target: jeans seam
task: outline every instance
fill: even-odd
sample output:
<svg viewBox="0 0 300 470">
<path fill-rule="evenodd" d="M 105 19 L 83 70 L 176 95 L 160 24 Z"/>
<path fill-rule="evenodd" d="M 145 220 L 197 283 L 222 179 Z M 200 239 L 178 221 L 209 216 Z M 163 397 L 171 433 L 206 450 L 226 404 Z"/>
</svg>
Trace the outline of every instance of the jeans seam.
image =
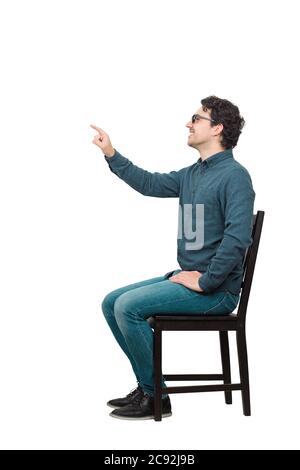
<svg viewBox="0 0 300 470">
<path fill-rule="evenodd" d="M 155 307 L 159 306 L 163 306 L 171 302 L 175 302 L 172 300 L 168 300 L 167 302 L 154 304 L 149 306 L 150 305 L 146 305 L 152 308 Z M 188 300 L 186 299 L 181 299 L 179 300 L 175 301 L 177 302 L 185 302 Z M 138 314 L 139 312 L 143 310 L 141 309 L 137 309 Z M 154 314 L 149 314 L 152 315 Z"/>
</svg>

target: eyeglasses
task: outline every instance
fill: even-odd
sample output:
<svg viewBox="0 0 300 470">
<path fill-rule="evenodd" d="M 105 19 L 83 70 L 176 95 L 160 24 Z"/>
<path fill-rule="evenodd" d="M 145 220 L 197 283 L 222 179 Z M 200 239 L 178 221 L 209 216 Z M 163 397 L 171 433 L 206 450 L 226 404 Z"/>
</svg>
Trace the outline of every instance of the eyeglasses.
<svg viewBox="0 0 300 470">
<path fill-rule="evenodd" d="M 193 124 L 196 122 L 194 121 L 198 121 L 202 119 L 212 121 L 210 122 L 215 122 L 216 124 L 216 121 L 212 119 L 202 116 L 201 116 L 198 114 L 194 114 L 191 119 Z"/>
</svg>

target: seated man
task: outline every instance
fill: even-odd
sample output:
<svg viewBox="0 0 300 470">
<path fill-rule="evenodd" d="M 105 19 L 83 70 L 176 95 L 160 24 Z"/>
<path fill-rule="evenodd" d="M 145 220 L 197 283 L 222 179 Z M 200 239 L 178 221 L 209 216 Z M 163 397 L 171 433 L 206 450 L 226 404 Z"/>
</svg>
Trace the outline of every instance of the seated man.
<svg viewBox="0 0 300 470">
<path fill-rule="evenodd" d="M 98 127 L 90 125 L 99 132 L 92 141 L 102 150 L 111 171 L 137 191 L 149 197 L 179 197 L 178 260 L 180 268 L 163 275 L 118 288 L 106 295 L 102 303 L 102 309 L 107 322 L 118 343 L 128 358 L 135 374 L 138 386 L 124 398 L 110 400 L 107 404 L 115 409 L 109 415 L 121 419 L 154 419 L 153 331 L 146 319 L 155 314 L 196 314 L 203 313 L 209 315 L 230 314 L 238 304 L 243 273 L 242 264 L 246 249 L 251 243 L 253 209 L 255 196 L 250 175 L 244 166 L 234 159 L 232 150 L 236 145 L 245 122 L 236 106 L 227 100 L 211 96 L 201 100 L 201 106 L 186 125 L 189 130 L 188 145 L 198 150 L 200 157 L 193 165 L 168 173 L 152 173 L 140 168 L 119 153 L 112 145 L 108 134 Z M 171 403 L 168 395 L 163 395 L 162 417 L 171 416 Z M 166 386 L 162 376 L 162 386 Z"/>
</svg>

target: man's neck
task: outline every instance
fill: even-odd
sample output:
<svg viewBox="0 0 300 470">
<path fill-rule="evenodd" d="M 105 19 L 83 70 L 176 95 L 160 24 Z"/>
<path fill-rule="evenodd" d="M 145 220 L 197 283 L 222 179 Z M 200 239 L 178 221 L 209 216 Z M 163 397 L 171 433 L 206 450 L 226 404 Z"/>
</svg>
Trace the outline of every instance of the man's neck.
<svg viewBox="0 0 300 470">
<path fill-rule="evenodd" d="M 225 148 L 219 145 L 216 145 L 212 146 L 206 146 L 208 147 L 198 149 L 200 156 L 202 161 L 206 160 L 206 159 L 215 154 L 226 150 Z"/>
</svg>

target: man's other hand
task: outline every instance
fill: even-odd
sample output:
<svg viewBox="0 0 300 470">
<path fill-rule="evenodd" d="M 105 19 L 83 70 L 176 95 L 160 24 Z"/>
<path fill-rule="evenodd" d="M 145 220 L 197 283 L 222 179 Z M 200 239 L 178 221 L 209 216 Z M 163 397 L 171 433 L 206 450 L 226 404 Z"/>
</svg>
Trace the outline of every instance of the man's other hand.
<svg viewBox="0 0 300 470">
<path fill-rule="evenodd" d="M 182 271 L 172 276 L 168 279 L 172 282 L 184 285 L 186 287 L 199 292 L 203 292 L 203 289 L 201 289 L 198 282 L 200 278 L 203 274 L 197 271 Z"/>
</svg>

